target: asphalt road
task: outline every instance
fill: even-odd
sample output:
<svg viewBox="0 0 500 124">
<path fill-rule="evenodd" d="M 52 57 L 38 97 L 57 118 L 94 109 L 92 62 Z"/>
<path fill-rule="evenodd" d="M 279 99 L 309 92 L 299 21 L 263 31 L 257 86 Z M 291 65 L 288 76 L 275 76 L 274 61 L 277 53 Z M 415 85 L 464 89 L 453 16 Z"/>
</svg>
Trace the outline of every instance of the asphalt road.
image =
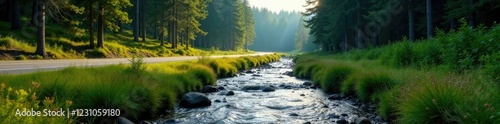
<svg viewBox="0 0 500 124">
<path fill-rule="evenodd" d="M 76 67 L 100 66 L 107 65 L 118 64 L 122 63 L 125 64 L 130 63 L 128 58 L 118 58 L 114 59 L 79 59 L 57 60 L 39 60 L 17 61 L 0 61 L 0 74 L 18 74 L 34 72 L 41 71 L 56 70 L 71 66 Z M 167 57 L 145 58 L 143 59 L 145 63 L 152 63 L 169 62 L 178 61 L 195 60 L 200 56 L 181 56 L 177 57 Z M 269 52 L 259 52 L 255 54 L 233 55 L 222 55 L 210 56 L 210 58 L 235 57 L 248 56 L 252 56 L 273 54 Z"/>
</svg>

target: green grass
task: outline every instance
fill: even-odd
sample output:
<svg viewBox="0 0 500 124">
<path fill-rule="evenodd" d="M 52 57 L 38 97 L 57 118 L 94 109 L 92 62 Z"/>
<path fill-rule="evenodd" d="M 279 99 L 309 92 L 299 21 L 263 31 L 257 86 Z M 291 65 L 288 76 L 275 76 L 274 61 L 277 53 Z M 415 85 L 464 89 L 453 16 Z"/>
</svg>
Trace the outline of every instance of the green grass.
<svg viewBox="0 0 500 124">
<path fill-rule="evenodd" d="M 354 50 L 344 53 L 333 53 L 319 52 L 296 56 L 294 60 L 297 64 L 293 74 L 300 78 L 311 78 L 314 82 L 319 81 L 326 90 L 339 87 L 341 92 L 347 95 L 355 95 L 363 101 L 371 101 L 378 104 L 377 112 L 383 117 L 399 123 L 500 123 L 500 100 L 500 55 L 498 51 L 500 47 L 500 24 L 489 28 L 480 27 L 472 28 L 464 24 L 458 30 L 447 32 L 439 31 L 437 36 L 428 40 L 419 40 L 412 42 L 406 40 L 379 47 Z M 348 65 L 358 71 L 346 75 L 347 79 L 333 77 L 336 72 L 332 67 L 340 68 Z M 311 65 L 318 64 L 326 68 L 310 71 Z"/>
<path fill-rule="evenodd" d="M 40 106 L 39 109 L 48 107 L 65 108 L 69 101 L 73 104 L 68 108 L 73 109 L 77 108 L 82 109 L 120 109 L 122 116 L 134 120 L 149 119 L 158 115 L 166 109 L 173 109 L 179 99 L 185 92 L 198 91 L 205 85 L 215 85 L 217 75 L 233 75 L 238 72 L 226 71 L 217 71 L 228 67 L 236 69 L 236 62 L 243 63 L 249 63 L 243 58 L 224 58 L 216 59 L 204 58 L 208 61 L 221 66 L 214 69 L 202 63 L 202 59 L 195 61 L 178 62 L 151 64 L 143 64 L 139 58 L 130 59 L 132 65 L 115 65 L 99 67 L 85 67 L 81 68 L 71 67 L 58 71 L 44 72 L 37 72 L 28 74 L 12 75 L 0 75 L 0 82 L 3 82 L 0 92 L 0 101 L 8 101 L 9 104 L 5 104 L 0 105 L 0 121 L 11 122 L 16 122 L 23 118 L 13 116 L 15 111 L 10 111 L 11 108 Z M 29 123 L 40 122 L 61 123 L 72 122 L 91 122 L 96 123 L 109 121 L 115 119 L 110 117 L 83 117 L 70 119 L 60 118 L 46 118 L 39 120 L 30 118 L 26 121 L 19 121 Z M 30 95 L 8 95 L 15 91 L 7 91 L 8 88 L 12 88 L 26 91 L 30 91 Z M 249 56 L 248 58 L 252 58 L 261 63 L 267 63 L 269 57 L 265 56 Z M 37 90 L 33 90 L 31 82 L 39 82 L 39 86 Z M 53 101 L 49 104 L 41 103 L 39 104 L 35 103 L 46 99 Z M 275 54 L 269 55 L 276 60 L 280 56 Z"/>
<path fill-rule="evenodd" d="M 346 80 L 347 77 L 355 71 L 353 68 L 346 65 L 333 65 L 332 67 L 324 69 L 323 75 L 319 83 L 322 88 L 327 92 L 335 93 L 339 93 L 340 92 L 340 88 L 342 84 L 343 81 Z"/>
<path fill-rule="evenodd" d="M 377 102 L 379 98 L 378 97 L 380 94 L 389 90 L 397 85 L 397 82 L 391 77 L 387 74 L 382 71 L 379 71 L 375 72 L 369 72 L 365 73 L 359 77 L 359 82 L 355 83 L 355 90 L 360 100 L 365 102 L 370 101 Z"/>
<path fill-rule="evenodd" d="M 31 34 L 37 33 L 35 27 L 24 27 L 20 30 L 10 31 L 8 25 L 10 23 L 0 21 L 0 51 L 7 51 L 0 55 L 0 60 L 33 59 L 71 59 L 94 58 L 120 58 L 136 56 L 153 57 L 186 56 L 194 56 L 206 54 L 211 55 L 219 55 L 242 54 L 254 53 L 251 51 L 246 51 L 242 50 L 238 51 L 223 51 L 216 49 L 208 49 L 204 48 L 200 49 L 190 47 L 189 49 L 184 49 L 185 46 L 181 46 L 177 49 L 172 49 L 170 44 L 168 43 L 164 46 L 160 46 L 160 41 L 151 37 L 146 38 L 148 42 L 134 42 L 132 32 L 129 30 L 125 30 L 121 33 L 113 32 L 105 32 L 104 37 L 104 48 L 97 48 L 93 49 L 89 48 L 89 35 L 81 32 L 72 32 L 68 29 L 59 25 L 53 25 L 46 27 L 46 49 L 48 56 L 44 58 L 33 54 L 36 49 L 36 36 Z"/>
<path fill-rule="evenodd" d="M 298 56 L 294 59 L 297 65 L 295 66 L 294 75 L 304 77 L 310 76 L 313 82 L 320 84 L 323 90 L 330 92 L 338 90 L 347 95 L 355 95 L 361 100 L 366 102 L 370 101 L 374 103 L 378 104 L 377 113 L 383 117 L 399 123 L 498 123 L 500 120 L 496 114 L 500 112 L 497 108 L 500 107 L 500 86 L 488 75 L 484 75 L 484 69 L 476 69 L 459 72 L 453 69 L 442 69 L 444 66 L 429 66 L 425 68 L 413 68 L 416 66 L 395 66 L 386 64 L 379 60 L 364 59 L 354 60 L 347 58 L 339 59 L 339 54 L 319 53 L 312 53 Z M 312 66 L 320 63 L 320 68 L 309 71 Z M 348 56 L 345 53 L 341 56 Z M 490 64 L 490 66 L 495 66 L 499 63 L 494 65 Z"/>
</svg>

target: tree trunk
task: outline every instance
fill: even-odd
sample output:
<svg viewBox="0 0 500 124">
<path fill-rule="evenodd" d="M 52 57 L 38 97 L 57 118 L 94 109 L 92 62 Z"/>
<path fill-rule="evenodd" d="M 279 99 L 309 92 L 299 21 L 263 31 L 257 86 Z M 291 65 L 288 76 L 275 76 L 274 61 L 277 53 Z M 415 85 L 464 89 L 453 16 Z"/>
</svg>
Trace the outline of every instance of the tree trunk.
<svg viewBox="0 0 500 124">
<path fill-rule="evenodd" d="M 146 20 L 145 18 L 146 14 L 145 10 L 146 12 L 146 0 L 142 0 L 140 16 L 141 16 L 140 18 L 142 38 L 142 42 L 146 42 Z"/>
<path fill-rule="evenodd" d="M 11 5 L 10 9 L 11 15 L 10 19 L 9 19 L 11 23 L 11 28 L 9 29 L 14 30 L 21 29 L 20 14 L 20 10 L 19 1 L 17 0 L 11 0 Z"/>
<path fill-rule="evenodd" d="M 471 15 L 469 15 L 469 24 L 471 27 L 475 27 L 476 19 L 476 13 L 473 7 L 474 7 L 475 1 L 473 0 L 469 0 L 469 6 L 470 6 L 472 13 L 471 11 Z"/>
<path fill-rule="evenodd" d="M 47 56 L 45 48 L 45 4 L 44 0 L 37 0 L 38 6 L 37 23 L 38 21 L 37 28 L 37 48 L 35 54 L 40 55 L 45 57 Z"/>
<path fill-rule="evenodd" d="M 408 17 L 409 21 L 408 19 L 409 23 L 409 39 L 410 41 L 414 41 L 415 40 L 414 23 L 414 14 L 413 9 L 412 0 L 408 0 Z"/>
<path fill-rule="evenodd" d="M 103 3 L 99 3 L 99 8 L 98 6 L 99 11 L 98 16 L 98 36 L 97 47 L 102 48 L 104 47 L 104 36 L 103 38 L 104 34 L 104 24 L 103 20 L 104 12 L 104 8 L 102 4 Z"/>
<path fill-rule="evenodd" d="M 138 40 L 139 34 L 139 0 L 136 0 L 136 2 L 134 6 L 135 12 L 134 11 L 133 27 L 134 41 L 136 42 L 140 41 Z"/>
<path fill-rule="evenodd" d="M 246 43 L 244 43 L 245 47 L 245 51 L 248 51 L 248 41 L 245 40 L 244 42 Z"/>
<path fill-rule="evenodd" d="M 165 25 L 164 26 L 164 21 L 162 20 L 160 20 L 160 24 L 159 33 L 160 46 L 164 46 L 164 29 L 163 29 Z M 165 18 L 165 14 L 163 11 L 161 14 L 161 19 L 164 19 Z"/>
<path fill-rule="evenodd" d="M 172 29 L 172 46 L 175 50 L 177 47 L 177 34 L 178 36 L 177 31 L 177 21 L 178 20 L 173 20 Z M 177 7 L 175 6 L 176 2 L 176 0 L 174 0 L 173 15 L 175 19 L 177 19 L 178 15 L 177 17 Z"/>
<path fill-rule="evenodd" d="M 426 7 L 427 23 L 427 37 L 428 39 L 432 38 L 433 34 L 433 27 L 432 20 L 433 22 L 432 15 L 432 1 L 430 0 L 426 0 Z"/>
<path fill-rule="evenodd" d="M 89 28 L 89 47 L 91 48 L 95 48 L 94 39 L 94 9 L 92 4 L 90 4 L 89 7 L 89 23 L 90 21 Z"/>
<path fill-rule="evenodd" d="M 347 27 L 347 23 L 348 19 L 346 18 L 344 18 L 344 52 L 347 52 L 348 48 L 348 35 L 347 32 L 348 34 Z"/>
<path fill-rule="evenodd" d="M 358 48 L 360 48 L 360 49 L 364 47 L 362 35 L 362 30 L 358 30 L 361 28 L 358 27 L 361 27 L 361 9 L 360 0 L 357 0 L 357 5 L 358 9 L 357 14 L 357 23 L 358 29 L 357 31 L 356 29 L 357 35 Z"/>
<path fill-rule="evenodd" d="M 38 0 L 34 0 L 32 4 L 32 13 L 31 17 L 32 17 L 30 22 L 32 26 L 37 26 L 38 22 L 37 19 L 38 13 L 36 12 L 40 11 L 38 9 Z"/>
</svg>

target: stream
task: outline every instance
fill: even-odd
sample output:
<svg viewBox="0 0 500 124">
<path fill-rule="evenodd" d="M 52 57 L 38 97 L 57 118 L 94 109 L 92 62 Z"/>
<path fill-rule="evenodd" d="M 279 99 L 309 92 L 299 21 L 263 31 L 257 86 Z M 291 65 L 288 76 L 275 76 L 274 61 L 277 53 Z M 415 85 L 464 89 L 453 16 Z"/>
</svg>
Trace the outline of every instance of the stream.
<svg viewBox="0 0 500 124">
<path fill-rule="evenodd" d="M 356 98 L 345 97 L 337 94 L 327 94 L 315 86 L 309 85 L 309 81 L 295 78 L 290 74 L 293 70 L 294 64 L 290 58 L 281 58 L 279 62 L 274 62 L 249 70 L 251 71 L 241 72 L 235 77 L 221 79 L 217 80 L 217 86 L 224 89 L 213 93 L 205 93 L 212 102 L 211 106 L 191 109 L 187 108 L 176 107 L 174 115 L 157 120 L 156 123 L 179 123 L 183 124 L 216 123 L 227 124 L 238 123 L 322 123 L 357 123 L 361 117 L 365 117 L 372 123 L 385 123 L 380 116 L 373 114 L 375 109 L 374 105 L 358 103 Z M 247 86 L 259 86 L 275 88 L 275 91 L 263 92 L 261 89 L 257 90 L 252 89 L 248 90 Z M 229 96 L 225 95 L 229 91 L 233 91 L 235 95 Z"/>
</svg>

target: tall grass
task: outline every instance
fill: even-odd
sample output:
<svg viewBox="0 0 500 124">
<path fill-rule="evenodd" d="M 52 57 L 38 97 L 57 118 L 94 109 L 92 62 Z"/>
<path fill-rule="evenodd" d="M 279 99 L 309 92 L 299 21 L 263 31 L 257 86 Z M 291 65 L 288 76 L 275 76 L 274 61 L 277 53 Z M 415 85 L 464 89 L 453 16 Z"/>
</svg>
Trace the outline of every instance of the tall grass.
<svg viewBox="0 0 500 124">
<path fill-rule="evenodd" d="M 355 89 L 356 93 L 361 100 L 365 102 L 369 101 L 377 102 L 379 98 L 378 97 L 378 96 L 394 87 L 398 84 L 397 83 L 394 79 L 387 74 L 382 71 L 379 71 L 375 72 L 371 72 L 365 73 L 359 77 L 357 78 L 361 78 L 358 80 L 360 81 L 355 84 Z"/>
<path fill-rule="evenodd" d="M 48 98 L 52 101 L 50 104 L 40 103 L 41 108 L 49 106 L 60 108 L 65 108 L 68 101 L 72 101 L 71 109 L 119 109 L 121 112 L 121 116 L 134 120 L 147 119 L 161 114 L 166 109 L 173 109 L 179 99 L 184 93 L 188 92 L 201 90 L 204 85 L 215 85 L 217 74 L 215 70 L 227 67 L 234 68 L 235 72 L 224 71 L 219 73 L 225 75 L 237 73 L 235 62 L 243 58 L 224 58 L 222 59 L 209 59 L 210 63 L 215 63 L 220 66 L 214 69 L 209 66 L 202 63 L 192 61 L 184 62 L 151 64 L 145 65 L 138 59 L 132 59 L 132 65 L 115 65 L 100 67 L 86 67 L 82 68 L 70 67 L 62 70 L 49 72 L 38 72 L 29 74 L 13 75 L 0 75 L 0 82 L 5 82 L 0 91 L 0 100 L 13 101 L 6 105 L 2 104 L 0 111 L 0 121 L 11 122 L 3 119 L 6 114 L 6 119 L 14 119 L 14 123 L 15 121 L 23 118 L 13 116 L 10 109 L 14 107 L 13 105 L 31 107 L 39 104 L 32 103 Z M 49 118 L 40 120 L 50 123 L 64 123 L 76 121 L 77 122 L 91 122 L 96 123 L 107 122 L 114 119 L 113 117 L 81 117 L 70 120 Z M 12 98 L 13 95 L 5 95 L 6 91 L 5 85 L 17 89 L 29 89 L 32 81 L 40 82 L 38 90 L 23 90 L 26 91 L 34 91 L 29 96 L 23 95 Z M 266 56 L 251 57 L 260 63 L 264 63 L 268 60 Z M 34 123 L 40 121 L 36 120 L 20 121 L 21 122 Z M 28 101 L 14 101 L 17 99 L 28 99 Z M 247 61 L 243 61 L 239 63 L 247 63 Z M 7 91 L 11 94 L 15 91 Z"/>
<path fill-rule="evenodd" d="M 325 69 L 322 77 L 319 83 L 323 89 L 324 90 L 327 92 L 335 93 L 339 93 L 342 82 L 347 79 L 347 77 L 355 71 L 353 68 L 346 65 L 333 65 L 332 67 Z"/>
<path fill-rule="evenodd" d="M 338 59 L 339 55 L 333 55 L 318 53 L 313 53 L 298 56 L 293 60 L 297 62 L 294 71 L 294 75 L 304 77 L 311 76 L 311 80 L 316 84 L 321 85 L 321 88 L 328 92 L 334 92 L 338 90 L 347 95 L 356 96 L 361 100 L 366 102 L 370 101 L 378 104 L 377 112 L 383 117 L 399 123 L 498 123 L 500 120 L 497 114 L 500 112 L 497 108 L 500 107 L 500 88 L 494 79 L 492 80 L 491 75 L 495 75 L 495 69 L 499 64 L 494 59 L 488 58 L 483 58 L 482 62 L 486 60 L 490 62 L 485 64 L 492 67 L 486 67 L 492 70 L 482 69 L 477 69 L 465 71 L 457 73 L 454 69 L 449 70 L 441 69 L 443 66 L 409 66 L 411 67 L 387 65 L 381 60 L 361 60 L 355 61 Z M 416 59 L 424 61 L 410 61 L 413 63 L 440 63 L 435 61 L 434 54 L 428 59 Z M 313 71 L 306 71 L 310 68 L 319 63 L 321 67 Z M 484 75 L 485 70 L 493 72 L 489 75 Z"/>
</svg>

